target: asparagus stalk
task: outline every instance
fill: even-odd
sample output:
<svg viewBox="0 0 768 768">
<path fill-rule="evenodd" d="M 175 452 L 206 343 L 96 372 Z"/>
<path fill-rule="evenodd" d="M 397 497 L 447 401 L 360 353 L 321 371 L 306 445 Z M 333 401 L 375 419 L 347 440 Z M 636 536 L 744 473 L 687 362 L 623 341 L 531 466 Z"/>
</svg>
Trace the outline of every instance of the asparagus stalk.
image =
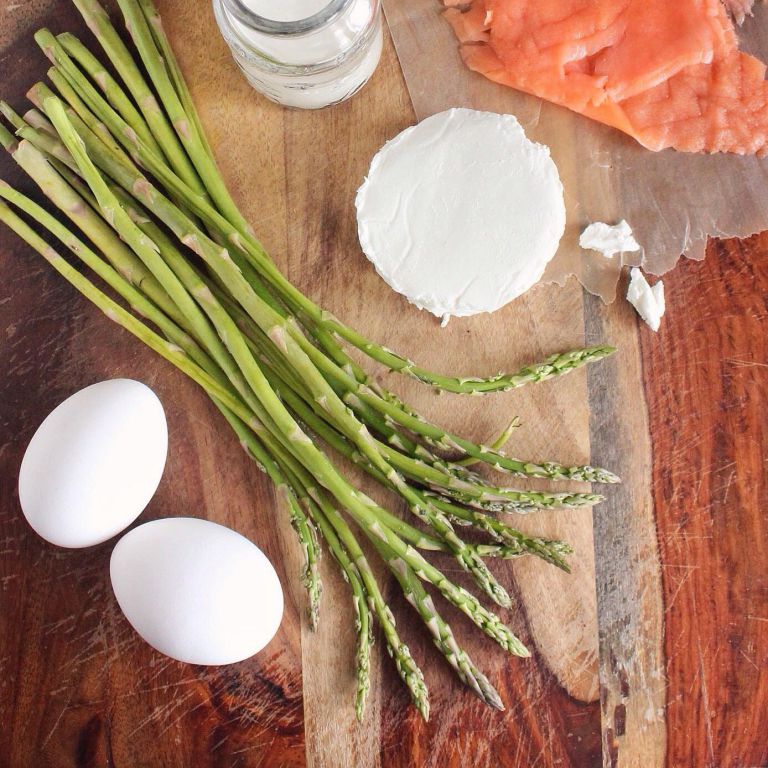
<svg viewBox="0 0 768 768">
<path fill-rule="evenodd" d="M 25 126 L 25 122 L 17 112 L 5 101 L 0 101 L 0 112 L 13 127 L 17 130 Z"/>
<path fill-rule="evenodd" d="M 461 680 L 476 693 L 478 697 L 490 706 L 502 711 L 504 707 L 498 693 L 487 678 L 475 665 L 469 656 L 458 644 L 450 627 L 437 611 L 433 601 L 410 566 L 398 557 L 383 543 L 378 543 L 376 547 L 384 559 L 388 562 L 398 581 L 408 601 L 417 611 L 433 636 L 433 642 L 454 669 Z"/>
<path fill-rule="evenodd" d="M 47 261 L 55 271 L 100 309 L 106 317 L 126 329 L 162 357 L 184 372 L 210 394 L 218 399 L 238 415 L 246 420 L 253 419 L 251 415 L 227 389 L 193 363 L 184 350 L 173 342 L 168 341 L 157 334 L 100 290 L 66 261 L 53 247 L 48 245 L 30 226 L 14 213 L 4 202 L 0 202 L 0 219 L 15 232 Z M 0 179 L 0 188 L 5 192 L 10 186 Z"/>
<path fill-rule="evenodd" d="M 0 121 L 0 144 L 10 153 L 14 152 L 18 144 L 17 140 Z"/>
<path fill-rule="evenodd" d="M 87 106 L 79 97 L 67 78 L 57 68 L 50 68 L 47 74 L 52 83 L 61 96 L 69 103 L 82 121 L 101 141 L 108 150 L 121 160 L 125 156 L 119 143 L 115 141 L 107 126 L 95 118 L 89 110 Z"/>
<path fill-rule="evenodd" d="M 69 152 L 73 156 L 106 217 L 154 276 L 182 313 L 197 337 L 211 350 L 214 358 L 231 379 L 237 382 L 250 406 L 255 407 L 255 402 L 242 382 L 252 376 L 258 379 L 253 370 L 258 368 L 241 342 L 241 338 L 232 321 L 220 307 L 192 268 L 185 263 L 177 264 L 178 274 L 162 259 L 156 246 L 132 221 L 89 158 L 82 140 L 69 120 L 63 105 L 57 99 L 48 97 L 44 102 L 46 114 L 50 117 Z M 226 344 L 216 335 L 216 331 L 227 340 Z M 240 367 L 242 375 L 238 374 L 235 364 Z"/>
<path fill-rule="evenodd" d="M 87 73 L 91 80 L 100 87 L 109 103 L 114 107 L 126 123 L 141 139 L 146 145 L 158 155 L 162 156 L 162 150 L 149 129 L 144 119 L 127 96 L 121 86 L 101 63 L 80 41 L 76 36 L 65 32 L 55 38 L 67 54 Z M 45 51 L 55 64 L 59 63 L 55 49 L 51 48 Z"/>
<path fill-rule="evenodd" d="M 4 182 L 0 182 L 0 197 L 9 202 L 30 216 L 61 241 L 103 280 L 128 302 L 133 309 L 152 322 L 168 337 L 171 342 L 177 345 L 199 364 L 205 367 L 212 365 L 210 359 L 189 335 L 161 311 L 125 278 L 125 274 L 131 274 L 132 262 L 122 265 L 122 274 L 103 260 L 68 229 L 41 207 L 15 190 Z M 28 162 L 24 154 L 28 145 L 22 142 L 19 152 L 25 167 L 30 168 L 37 174 L 32 162 Z M 31 160 L 45 160 L 30 153 Z M 65 199 L 63 194 L 57 194 L 57 199 Z M 118 262 L 120 258 L 119 252 L 114 258 Z"/>
<path fill-rule="evenodd" d="M 158 102 L 135 63 L 131 54 L 113 27 L 105 10 L 96 0 L 73 0 L 89 28 L 94 34 L 130 92 L 135 102 L 145 117 L 152 133 L 172 167 L 185 182 L 200 194 L 205 194 L 204 189 L 191 162 L 185 153 Z"/>
<path fill-rule="evenodd" d="M 195 127 L 199 139 L 208 155 L 213 159 L 213 154 L 204 130 L 196 107 L 190 93 L 178 62 L 167 38 L 160 15 L 151 0 L 139 0 L 139 4 L 161 55 L 164 60 L 177 94 L 189 119 Z M 235 219 L 241 219 L 242 230 L 250 230 L 250 225 L 240 216 L 239 211 L 235 211 Z"/>
<path fill-rule="evenodd" d="M 384 600 L 368 561 L 349 527 L 333 505 L 323 502 L 324 498 L 323 494 L 317 494 L 321 501 L 314 510 L 316 515 L 321 510 L 322 516 L 326 518 L 349 553 L 365 586 L 370 603 L 382 628 L 390 655 L 392 656 L 399 674 L 410 692 L 412 701 L 424 719 L 428 721 L 430 708 L 427 688 L 421 671 L 412 656 L 408 647 L 399 637 L 394 616 Z"/>
<path fill-rule="evenodd" d="M 597 502 L 601 497 L 588 494 L 559 494 L 536 491 L 524 491 L 490 486 L 478 479 L 473 482 L 459 481 L 451 475 L 421 460 L 404 455 L 379 442 L 380 450 L 404 475 L 418 483 L 473 503 L 490 502 L 508 506 L 508 510 L 520 512 L 527 511 L 531 508 L 579 506 Z M 364 467 L 378 468 L 367 463 L 365 455 L 355 450 L 345 437 L 323 422 L 320 417 L 322 412 L 308 396 L 302 398 L 293 388 L 280 386 L 280 382 L 273 380 L 272 384 L 289 405 L 316 434 L 348 458 Z M 385 474 L 379 471 L 377 477 L 394 489 L 392 482 Z"/>
<path fill-rule="evenodd" d="M 56 138 L 56 133 L 54 127 L 40 111 L 35 108 L 32 108 L 23 115 L 24 122 L 33 128 L 43 132 L 53 138 Z"/>
<path fill-rule="evenodd" d="M 357 568 L 339 539 L 334 529 L 319 507 L 306 490 L 294 479 L 293 483 L 302 489 L 301 501 L 305 506 L 310 516 L 316 523 L 321 532 L 353 593 L 353 603 L 355 612 L 358 643 L 356 658 L 357 678 L 357 686 L 355 698 L 355 709 L 358 722 L 362 722 L 365 704 L 370 688 L 370 649 L 373 642 L 373 622 L 366 595 L 366 591 Z M 286 469 L 286 474 L 291 477 L 290 471 Z"/>
<path fill-rule="evenodd" d="M 145 15 L 135 0 L 118 0 L 128 30 L 164 108 L 180 140 L 197 171 L 212 201 L 226 218 L 238 221 L 242 227 L 245 222 L 229 194 L 212 157 L 209 147 L 201 141 L 196 122 L 189 117 L 168 73 L 167 64 L 159 51 Z"/>
<path fill-rule="evenodd" d="M 345 401 L 374 431 L 386 438 L 387 443 L 417 462 L 409 462 L 387 450 L 387 458 L 398 469 L 411 478 L 421 479 L 421 469 L 425 462 L 441 474 L 431 474 L 432 483 L 438 483 L 450 483 L 452 477 L 469 480 L 485 490 L 489 497 L 495 497 L 505 492 L 490 486 L 464 471 L 466 464 L 443 461 L 413 441 L 404 433 L 393 428 L 393 419 L 383 421 L 377 409 L 369 406 L 344 387 L 348 386 L 369 398 L 372 390 L 367 391 L 349 378 L 349 374 L 332 366 L 330 383 L 337 382 L 339 395 L 344 393 Z M 594 481 L 615 482 L 619 478 L 605 470 L 589 467 L 566 467 L 551 462 L 541 465 L 510 458 L 497 453 L 497 448 L 484 448 L 447 433 L 388 400 L 386 409 L 395 408 L 408 415 L 408 424 L 417 432 L 419 423 L 424 425 L 421 431 L 445 435 L 440 442 L 434 439 L 434 443 L 469 445 L 477 457 L 471 461 L 486 460 L 502 471 L 519 476 L 547 476 L 551 479 L 590 479 Z M 541 493 L 534 497 L 506 498 L 507 502 L 518 510 L 534 508 L 538 504 L 542 506 L 557 506 L 560 501 L 566 506 L 595 503 L 602 498 L 595 495 L 564 494 L 559 496 Z M 258 332 L 239 308 L 223 297 L 222 300 L 248 338 L 259 339 Z M 289 375 L 289 386 L 295 392 L 301 392 L 306 402 L 318 412 L 309 394 L 294 377 Z M 315 350 L 312 354 L 313 361 L 318 359 Z M 320 361 L 318 367 L 328 370 Z M 513 421 L 507 433 L 517 424 Z M 218 295 L 215 285 L 212 289 Z M 372 397 L 379 397 L 374 391 Z M 499 439 L 507 439 L 505 434 Z"/>
<path fill-rule="evenodd" d="M 490 444 L 490 449 L 494 451 L 500 452 L 512 436 L 515 430 L 519 428 L 521 424 L 519 418 L 515 417 L 499 435 Z M 470 457 L 462 459 L 456 459 L 455 463 L 460 466 L 465 467 L 469 467 L 479 463 L 481 459 Z"/>
<path fill-rule="evenodd" d="M 25 124 L 15 132 L 19 138 L 26 140 L 48 158 L 50 162 L 57 161 L 59 167 L 67 167 L 71 170 L 74 165 L 74 162 L 64 146 L 59 140 L 42 131 L 32 128 L 30 124 Z"/>
<path fill-rule="evenodd" d="M 223 405 L 214 400 L 217 405 L 239 439 L 242 447 L 250 457 L 254 459 L 272 481 L 288 507 L 292 526 L 297 534 L 303 550 L 305 565 L 301 579 L 309 595 L 308 617 L 311 630 L 316 630 L 319 620 L 319 610 L 322 587 L 318 567 L 321 552 L 315 530 L 296 494 L 295 486 L 289 483 L 285 472 L 256 437 L 243 422 Z"/>
<path fill-rule="evenodd" d="M 561 557 L 572 552 L 565 542 L 549 542 L 539 539 L 531 539 L 501 522 L 484 514 L 457 505 L 443 498 L 433 497 L 431 502 L 450 517 L 464 523 L 474 525 L 481 530 L 489 533 L 498 541 L 502 541 L 509 545 L 509 549 L 485 550 L 489 556 L 511 557 L 528 552 L 537 555 L 563 569 L 569 570 Z M 278 373 L 267 370 L 266 374 L 271 385 L 306 427 L 343 456 L 361 467 L 381 484 L 391 488 L 387 477 L 378 472 L 345 437 L 323 422 L 309 398 L 298 396 L 295 389 L 285 385 L 285 379 Z M 401 532 L 402 536 L 421 548 L 435 548 L 431 542 L 418 542 Z M 397 521 L 390 522 L 391 518 L 387 516 L 387 523 L 395 530 Z M 425 492 L 415 489 L 418 494 Z"/>
<path fill-rule="evenodd" d="M 179 313 L 174 304 L 133 252 L 121 242 L 107 225 L 103 223 L 74 191 L 60 181 L 43 156 L 33 145 L 23 140 L 12 153 L 14 159 L 68 218 L 85 232 L 91 241 L 111 257 L 118 271 L 134 286 L 140 286 L 153 303 L 163 308 L 165 312 L 178 322 Z"/>
<path fill-rule="evenodd" d="M 455 670 L 462 681 L 467 685 L 486 703 L 498 709 L 504 708 L 498 694 L 485 676 L 479 671 L 466 653 L 457 643 L 449 626 L 442 618 L 436 609 L 434 603 L 410 566 L 398 557 L 381 541 L 374 541 L 374 546 L 382 555 L 399 582 L 408 601 L 417 611 L 432 633 L 435 644 Z M 320 498 L 320 506 L 325 509 L 322 494 Z"/>
</svg>

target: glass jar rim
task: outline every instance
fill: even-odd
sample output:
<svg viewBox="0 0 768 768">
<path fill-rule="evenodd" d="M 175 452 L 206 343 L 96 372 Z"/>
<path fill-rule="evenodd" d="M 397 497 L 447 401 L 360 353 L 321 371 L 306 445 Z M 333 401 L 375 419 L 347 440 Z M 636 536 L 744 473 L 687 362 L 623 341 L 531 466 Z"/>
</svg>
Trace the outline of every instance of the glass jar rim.
<svg viewBox="0 0 768 768">
<path fill-rule="evenodd" d="M 316 13 L 306 18 L 293 21 L 277 21 L 266 18 L 256 13 L 246 6 L 242 0 L 222 0 L 225 7 L 238 21 L 251 29 L 267 35 L 284 37 L 299 36 L 315 30 L 331 22 L 345 10 L 352 0 L 329 0 L 328 5 Z"/>
</svg>

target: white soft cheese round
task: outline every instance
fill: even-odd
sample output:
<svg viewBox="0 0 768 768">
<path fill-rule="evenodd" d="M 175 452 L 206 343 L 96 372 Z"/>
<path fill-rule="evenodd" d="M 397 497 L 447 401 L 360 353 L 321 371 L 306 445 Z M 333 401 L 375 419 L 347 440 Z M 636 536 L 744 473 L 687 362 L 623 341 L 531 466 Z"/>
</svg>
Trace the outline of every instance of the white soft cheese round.
<svg viewBox="0 0 768 768">
<path fill-rule="evenodd" d="M 153 391 L 140 382 L 126 379 L 115 379 L 97 383 L 78 391 L 53 410 L 36 431 L 23 457 L 19 478 L 19 497 L 23 513 L 31 526 L 45 540 L 63 547 L 77 548 L 91 546 L 107 540 L 126 528 L 140 515 L 156 491 L 164 470 L 168 443 L 167 424 L 162 405 Z"/>
<path fill-rule="evenodd" d="M 129 622 L 143 639 L 160 652 L 180 661 L 206 665 L 230 664 L 248 658 L 266 646 L 276 633 L 283 615 L 283 594 L 278 577 L 270 561 L 251 541 L 225 526 L 194 518 L 171 518 L 149 522 L 130 531 L 115 546 L 109 565 L 113 590 L 119 605 Z"/>
<path fill-rule="evenodd" d="M 565 228 L 564 193 L 557 169 L 546 146 L 529 141 L 515 116 L 456 108 L 431 116 L 389 141 L 373 158 L 367 178 L 358 191 L 356 202 L 359 238 L 363 250 L 385 282 L 417 306 L 443 318 L 495 311 L 537 283 L 556 251 Z"/>
</svg>

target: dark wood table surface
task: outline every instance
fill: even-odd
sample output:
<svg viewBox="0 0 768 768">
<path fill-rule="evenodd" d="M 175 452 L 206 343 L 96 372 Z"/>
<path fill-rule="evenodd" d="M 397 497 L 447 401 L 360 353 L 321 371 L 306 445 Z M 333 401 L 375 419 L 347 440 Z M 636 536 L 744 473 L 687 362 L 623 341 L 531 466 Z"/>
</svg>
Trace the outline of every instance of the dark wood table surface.
<svg viewBox="0 0 768 768">
<path fill-rule="evenodd" d="M 683 261 L 665 277 L 668 311 L 658 334 L 653 334 L 624 307 L 606 308 L 571 285 L 566 295 L 583 299 L 587 338 L 620 320 L 637 352 L 634 384 L 624 387 L 621 376 L 589 375 L 593 461 L 613 465 L 621 459 L 611 434 L 633 443 L 643 500 L 629 487 L 620 505 L 594 514 L 601 682 L 600 700 L 581 703 L 549 694 L 549 713 L 565 713 L 556 730 L 537 731 L 537 713 L 518 712 L 493 739 L 473 719 L 475 711 L 445 708 L 427 730 L 415 720 L 389 668 L 375 675 L 393 704 L 370 715 L 380 720 L 379 736 L 368 743 L 355 736 L 345 766 L 628 766 L 683 768 L 763 768 L 768 765 L 768 454 L 768 235 L 709 244 L 704 262 Z M 46 413 L 72 391 L 100 378 L 141 375 L 166 402 L 177 448 L 167 471 L 190 480 L 161 490 L 152 511 L 199 508 L 225 489 L 243 487 L 254 506 L 272 503 L 268 486 L 217 432 L 215 414 L 191 385 L 170 377 L 163 363 L 125 337 L 46 269 L 5 229 L 0 230 L 0 594 L 0 768 L 59 766 L 335 766 L 331 759 L 320 760 L 311 745 L 328 737 L 323 724 L 341 715 L 317 711 L 290 670 L 301 662 L 301 631 L 295 603 L 284 628 L 287 639 L 276 664 L 215 675 L 174 665 L 143 652 L 116 608 L 104 571 L 109 544 L 80 554 L 47 548 L 24 527 L 15 483 L 24 446 Z M 32 50 L 31 32 L 42 24 L 68 29 L 73 15 L 69 3 L 41 0 L 22 3 L 0 0 L 0 95 L 20 99 L 24 84 L 43 74 L 46 66 Z M 384 63 L 366 95 L 326 117 L 323 130 L 354 145 L 354 127 L 366 108 L 384 116 L 381 141 L 412 118 L 392 47 L 388 43 Z M 354 237 L 328 195 L 316 211 L 328 233 L 313 234 L 327 250 Z M 185 7 L 185 21 L 201 16 L 212 32 L 209 3 L 169 3 L 162 10 Z M 239 196 L 242 174 L 223 159 L 225 171 Z M 0 177 L 19 179 L 9 160 L 1 159 Z M 326 279 L 320 266 L 313 282 L 321 293 Z M 238 509 L 222 512 L 219 522 L 237 519 Z M 645 525 L 641 546 L 633 522 Z M 272 210 L 259 210 L 267 229 Z M 493 759 L 481 751 L 493 740 Z M 624 613 L 621 605 L 650 607 Z"/>
</svg>

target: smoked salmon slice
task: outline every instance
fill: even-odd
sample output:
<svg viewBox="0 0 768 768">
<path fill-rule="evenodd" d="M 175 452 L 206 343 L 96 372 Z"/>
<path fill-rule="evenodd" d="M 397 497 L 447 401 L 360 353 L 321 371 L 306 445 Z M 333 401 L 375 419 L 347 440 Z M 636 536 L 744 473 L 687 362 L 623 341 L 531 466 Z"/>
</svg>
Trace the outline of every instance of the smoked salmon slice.
<svg viewBox="0 0 768 768">
<path fill-rule="evenodd" d="M 445 14 L 460 42 L 462 56 L 468 67 L 492 80 L 561 105 L 625 132 L 652 151 L 670 148 L 690 152 L 724 152 L 765 155 L 768 151 L 768 85 L 765 80 L 765 64 L 739 50 L 733 21 L 751 12 L 750 0 L 522 0 L 473 0 L 463 4 L 447 0 Z"/>
</svg>

